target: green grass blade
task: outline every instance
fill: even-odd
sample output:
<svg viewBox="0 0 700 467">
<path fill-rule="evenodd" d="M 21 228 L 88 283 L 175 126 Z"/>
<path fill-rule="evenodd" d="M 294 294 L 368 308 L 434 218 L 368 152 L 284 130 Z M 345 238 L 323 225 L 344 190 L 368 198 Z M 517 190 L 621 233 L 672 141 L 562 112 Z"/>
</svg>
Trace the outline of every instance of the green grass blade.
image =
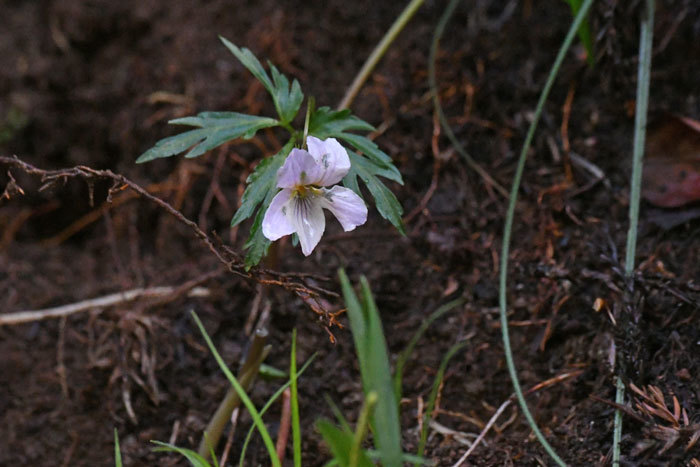
<svg viewBox="0 0 700 467">
<path fill-rule="evenodd" d="M 595 66 L 595 61 L 592 38 L 589 23 L 585 18 L 577 32 L 577 33 L 582 44 L 583 45 L 587 55 L 587 61 L 590 67 Z M 577 14 L 582 4 L 582 0 L 564 0 L 570 5 L 573 17 Z"/>
<path fill-rule="evenodd" d="M 358 419 L 355 432 L 353 437 L 353 441 L 350 453 L 349 466 L 352 467 L 358 467 L 361 450 L 361 445 L 367 433 L 370 416 L 378 399 L 377 393 L 373 391 L 367 395 L 363 408 Z"/>
<path fill-rule="evenodd" d="M 444 356 L 439 367 L 439 369 L 435 378 L 426 409 L 424 414 L 417 455 L 420 460 L 423 457 L 428 434 L 430 421 L 433 417 L 433 412 L 439 389 L 439 388 L 443 381 L 445 372 L 448 364 L 454 355 L 466 345 L 466 340 L 453 345 Z M 417 462 L 413 464 L 418 467 L 422 462 Z"/>
<path fill-rule="evenodd" d="M 362 378 L 364 392 L 366 393 L 370 390 L 367 386 L 366 374 L 368 373 L 367 364 L 368 359 L 365 353 L 367 349 L 365 342 L 367 338 L 366 333 L 367 326 L 361 305 L 355 293 L 345 272 L 341 268 L 339 275 L 344 300 L 347 310 L 347 314 L 351 329 L 356 351 L 358 355 L 358 361 Z"/>
<path fill-rule="evenodd" d="M 335 461 L 335 464 L 329 463 L 325 465 L 339 465 L 342 467 L 350 467 L 350 454 L 353 446 L 354 436 L 352 432 L 342 430 L 327 420 L 321 419 L 316 422 L 316 426 L 332 453 L 334 458 L 331 462 Z M 375 464 L 368 458 L 364 450 L 359 450 L 356 467 L 374 467 Z"/>
<path fill-rule="evenodd" d="M 293 459 L 295 467 L 301 467 L 301 433 L 299 409 L 298 398 L 297 375 L 296 360 L 296 329 L 293 329 L 290 365 L 291 397 L 291 411 L 292 423 L 293 445 Z"/>
<path fill-rule="evenodd" d="M 398 410 L 398 404 L 395 397 L 391 375 L 389 356 L 380 318 L 366 278 L 361 277 L 362 302 L 365 308 L 368 327 L 368 333 L 367 337 L 371 390 L 377 392 L 378 400 L 372 417 L 374 424 L 376 444 L 382 456 L 382 464 L 388 467 L 401 466 L 401 431 Z"/>
<path fill-rule="evenodd" d="M 275 446 L 263 421 L 259 413 L 250 399 L 235 377 L 228 368 L 213 344 L 203 325 L 195 313 L 191 312 L 192 316 L 195 321 L 207 344 L 222 371 L 236 391 L 244 404 L 254 422 L 256 427 L 260 433 L 268 452 L 271 462 L 274 467 L 282 467 L 276 452 Z"/>
<path fill-rule="evenodd" d="M 341 428 L 345 431 L 351 432 L 352 430 L 348 422 L 342 413 L 342 412 L 335 402 L 325 393 L 325 398 L 327 403 L 331 409 L 337 421 Z"/>
<path fill-rule="evenodd" d="M 400 401 L 402 396 L 402 381 L 404 368 L 407 362 L 414 350 L 418 342 L 423 336 L 432 323 L 454 308 L 463 304 L 465 300 L 460 298 L 449 302 L 441 306 L 427 317 L 422 323 L 396 361 L 394 375 L 394 387 L 397 401 Z"/>
<path fill-rule="evenodd" d="M 366 278 L 361 277 L 362 300 L 368 325 L 368 333 L 367 337 L 370 377 L 372 390 L 377 392 L 378 398 L 373 415 L 376 443 L 382 455 L 383 466 L 401 466 L 401 433 L 398 410 L 398 406 L 392 384 L 389 356 L 380 318 Z"/>
<path fill-rule="evenodd" d="M 512 355 L 509 334 L 507 312 L 507 280 L 509 253 L 513 222 L 517 199 L 528 151 L 547 98 L 561 65 L 582 22 L 586 16 L 594 0 L 585 0 L 574 20 L 559 51 L 538 101 L 534 116 L 526 136 L 519 158 L 506 215 L 500 261 L 499 282 L 499 308 L 504 352 L 510 377 L 520 406 L 531 428 L 540 442 L 547 452 L 558 465 L 564 466 L 565 464 L 548 442 L 539 429 L 526 403 L 518 378 Z"/>
<path fill-rule="evenodd" d="M 122 459 L 121 455 L 119 442 L 118 433 L 116 428 L 114 428 L 114 450 L 115 466 L 118 467 L 122 467 Z"/>
<path fill-rule="evenodd" d="M 193 467 L 212 467 L 205 459 L 196 452 L 192 450 L 178 447 L 168 443 L 153 440 L 150 442 L 159 446 L 159 447 L 153 449 L 154 452 L 172 452 L 180 454 L 188 460 Z"/>
<path fill-rule="evenodd" d="M 360 365 L 365 397 L 372 392 L 377 392 L 378 400 L 372 418 L 375 442 L 382 456 L 382 464 L 388 467 L 401 466 L 401 436 L 397 403 L 393 387 L 386 341 L 382 329 L 381 321 L 366 278 L 361 278 L 362 299 L 360 303 L 344 271 L 340 269 L 339 275 Z"/>
<path fill-rule="evenodd" d="M 291 379 L 278 389 L 267 401 L 260 411 L 260 416 L 264 415 L 274 402 L 276 402 L 282 394 L 291 384 Z M 252 425 L 249 430 L 244 441 L 239 459 L 239 466 L 243 467 L 246 451 L 256 427 Z M 317 353 L 314 353 L 305 363 L 296 375 L 297 380 L 303 374 L 316 357 Z"/>
</svg>

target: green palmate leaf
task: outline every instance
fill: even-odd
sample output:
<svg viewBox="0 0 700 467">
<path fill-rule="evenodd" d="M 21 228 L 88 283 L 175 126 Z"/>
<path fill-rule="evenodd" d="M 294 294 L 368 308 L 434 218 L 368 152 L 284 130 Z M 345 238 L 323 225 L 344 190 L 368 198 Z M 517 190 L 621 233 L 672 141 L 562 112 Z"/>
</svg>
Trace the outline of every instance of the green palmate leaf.
<svg viewBox="0 0 700 467">
<path fill-rule="evenodd" d="M 235 45 L 223 37 L 219 36 L 224 44 L 236 57 L 263 85 L 273 98 L 273 102 L 282 122 L 287 123 L 294 119 L 298 111 L 303 100 L 303 94 L 296 78 L 290 87 L 288 79 L 270 64 L 272 76 L 272 81 L 260 62 L 250 50 L 246 48 L 240 48 Z"/>
<path fill-rule="evenodd" d="M 322 419 L 317 421 L 316 425 L 324 440 L 328 445 L 338 465 L 342 467 L 350 467 L 350 454 L 353 444 L 353 432 L 342 430 L 330 422 Z M 364 450 L 360 450 L 355 466 L 368 467 L 374 467 L 375 464 L 371 461 Z"/>
<path fill-rule="evenodd" d="M 369 190 L 375 200 L 375 204 L 380 215 L 389 221 L 405 236 L 405 232 L 402 221 L 403 208 L 391 190 L 390 190 L 376 177 L 380 176 L 391 179 L 393 172 L 389 169 L 379 166 L 373 161 L 357 154 L 351 151 L 348 151 L 351 163 L 351 168 L 349 172 L 343 180 L 343 184 L 362 197 L 357 181 L 357 177 L 361 178 Z"/>
<path fill-rule="evenodd" d="M 284 162 L 285 159 L 293 147 L 294 140 L 290 140 L 276 155 L 264 159 L 257 165 L 255 169 L 248 177 L 246 181 L 247 186 L 242 197 L 240 207 L 232 219 L 231 226 L 235 226 L 252 215 L 258 205 L 267 197 L 270 192 L 275 192 L 276 188 L 277 172 Z"/>
<path fill-rule="evenodd" d="M 247 180 L 247 186 L 241 201 L 241 206 L 232 219 L 231 225 L 235 226 L 252 215 L 258 206 L 257 214 L 251 227 L 249 237 L 243 248 L 247 250 L 245 265 L 247 270 L 258 264 L 267 253 L 270 242 L 262 233 L 262 221 L 271 201 L 278 191 L 276 187 L 277 173 L 293 146 L 295 140 L 291 139 L 276 155 L 262 160 Z"/>
<path fill-rule="evenodd" d="M 391 375 L 388 353 L 379 315 L 366 279 L 361 278 L 362 292 L 361 302 L 356 296 L 344 271 L 340 270 L 339 274 L 344 298 L 359 361 L 365 396 L 376 392 L 377 400 L 372 417 L 372 425 L 376 444 L 381 455 L 382 465 L 389 467 L 401 466 L 401 436 L 398 411 Z"/>
<path fill-rule="evenodd" d="M 220 39 L 224 44 L 236 57 L 263 85 L 270 94 L 274 96 L 274 86 L 267 73 L 260 62 L 250 50 L 246 48 L 240 48 L 223 37 L 219 36 Z"/>
<path fill-rule="evenodd" d="M 340 133 L 336 136 L 347 142 L 356 149 L 364 154 L 378 167 L 383 169 L 379 175 L 403 185 L 403 181 L 400 173 L 393 163 L 392 159 L 375 144 L 374 142 L 363 136 L 347 133 Z"/>
<path fill-rule="evenodd" d="M 158 441 L 150 441 L 153 443 L 159 446 L 159 447 L 153 449 L 154 452 L 171 452 L 178 453 L 187 459 L 193 467 L 211 467 L 211 465 L 201 456 L 196 452 L 192 450 L 178 447 L 170 444 Z"/>
<path fill-rule="evenodd" d="M 380 149 L 374 142 L 363 136 L 346 132 L 350 130 L 372 131 L 375 127 L 351 114 L 349 109 L 338 111 L 334 111 L 327 107 L 321 107 L 312 114 L 309 126 L 309 134 L 325 140 L 330 137 L 342 139 L 372 160 L 379 166 L 387 169 L 386 177 L 402 184 L 401 175 L 394 165 L 390 157 Z"/>
<path fill-rule="evenodd" d="M 267 117 L 261 117 L 233 112 L 202 112 L 196 116 L 171 120 L 169 124 L 194 126 L 199 128 L 160 140 L 155 146 L 141 155 L 136 162 L 141 163 L 160 158 L 170 157 L 190 149 L 185 157 L 191 158 L 196 157 L 226 142 L 240 137 L 247 138 L 253 137 L 258 130 L 279 125 L 277 120 Z"/>
<path fill-rule="evenodd" d="M 311 115 L 309 126 L 309 133 L 321 139 L 326 139 L 334 136 L 349 130 L 370 131 L 376 129 L 371 125 L 363 120 L 351 114 L 349 109 L 338 111 L 333 110 L 325 106 L 317 109 Z"/>
<path fill-rule="evenodd" d="M 283 122 L 291 122 L 297 114 L 299 110 L 304 97 L 299 83 L 295 78 L 292 83 L 291 88 L 287 78 L 277 70 L 275 66 L 269 63 L 275 87 L 275 95 L 272 97 L 278 102 L 280 116 Z"/>
<path fill-rule="evenodd" d="M 259 263 L 267 253 L 271 242 L 263 235 L 262 228 L 262 222 L 266 211 L 274 195 L 274 191 L 270 191 L 259 208 L 252 226 L 251 226 L 249 238 L 243 246 L 246 251 L 245 264 L 245 269 L 248 270 Z"/>
</svg>

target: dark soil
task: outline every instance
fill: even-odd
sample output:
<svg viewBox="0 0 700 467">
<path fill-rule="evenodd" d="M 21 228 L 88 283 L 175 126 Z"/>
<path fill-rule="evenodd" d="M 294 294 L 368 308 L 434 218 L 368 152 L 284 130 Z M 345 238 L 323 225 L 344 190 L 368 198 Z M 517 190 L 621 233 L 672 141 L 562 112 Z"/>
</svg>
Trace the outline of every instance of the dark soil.
<svg viewBox="0 0 700 467">
<path fill-rule="evenodd" d="M 700 443 L 685 449 L 700 420 L 700 304 L 700 223 L 693 219 L 666 231 L 648 222 L 649 205 L 643 205 L 635 280 L 627 283 L 622 276 L 626 231 L 640 2 L 600 1 L 591 17 L 598 55 L 596 67 L 587 69 L 580 47 L 567 59 L 547 105 L 524 176 L 510 256 L 509 295 L 512 346 L 524 388 L 550 381 L 527 398 L 538 423 L 561 456 L 573 466 L 609 463 L 614 406 L 613 354 L 626 384 L 657 386 L 672 415 L 675 399 L 691 426 L 646 413 L 630 402 L 622 442 L 624 465 L 687 465 L 700 455 Z M 138 166 L 132 162 L 159 139 L 174 133 L 165 121 L 204 110 L 272 111 L 266 93 L 218 41 L 218 33 L 278 65 L 322 105 L 335 105 L 370 52 L 402 8 L 401 2 L 198 2 L 71 0 L 34 2 L 7 0 L 0 7 L 0 155 L 14 155 L 44 170 L 83 165 L 123 173 L 241 251 L 245 233 L 228 229 L 246 177 L 259 158 L 277 150 L 279 134 L 267 131 L 250 142 L 232 144 L 194 160 L 174 158 Z M 405 451 L 414 452 L 418 441 L 418 408 L 427 398 L 440 360 L 451 345 L 468 336 L 468 346 L 449 365 L 439 401 L 438 424 L 473 438 L 511 393 L 498 322 L 497 272 L 506 200 L 474 174 L 435 128 L 427 81 L 429 43 L 444 2 L 428 2 L 394 45 L 355 102 L 353 111 L 383 130 L 376 140 L 395 160 L 407 183 L 393 188 L 408 214 L 427 199 L 407 223 L 408 236 L 400 237 L 375 211 L 366 225 L 346 236 L 334 224 L 311 258 L 305 259 L 297 248 L 281 244 L 278 271 L 311 272 L 332 279 L 318 284 L 337 292 L 336 270 L 344 266 L 353 279 L 366 275 L 377 299 L 392 356 L 401 351 L 425 317 L 444 302 L 460 296 L 467 301 L 431 327 L 406 371 L 402 419 Z M 243 329 L 258 289 L 256 281 L 223 272 L 199 284 L 211 291 L 207 298 L 174 297 L 166 302 L 140 301 L 54 320 L 0 327 L 0 465 L 113 465 L 113 428 L 118 428 L 125 465 L 184 465 L 183 459 L 153 452 L 149 440 L 169 441 L 193 449 L 228 385 L 188 314 L 196 310 L 226 361 L 235 366 L 249 342 Z M 182 285 L 222 266 L 190 230 L 147 200 L 122 192 L 103 205 L 110 183 L 71 178 L 40 192 L 40 178 L 6 166 L 0 169 L 0 188 L 14 178 L 23 191 L 0 201 L 0 309 L 3 314 L 68 304 L 138 287 Z M 566 2 L 476 1 L 462 4 L 447 28 L 437 63 L 440 96 L 458 138 L 495 179 L 507 188 L 539 93 L 571 18 Z M 362 403 L 359 376 L 349 328 L 327 327 L 305 303 L 284 288 L 270 287 L 260 307 L 271 306 L 269 365 L 287 368 L 292 329 L 297 327 L 301 362 L 317 351 L 318 357 L 300 381 L 304 465 L 323 465 L 330 455 L 312 425 L 321 416 L 333 418 L 325 394 L 353 421 Z M 651 108 L 700 119 L 700 90 L 697 73 L 700 56 L 700 8 L 694 0 L 658 2 Z M 468 461 L 475 465 L 550 465 L 519 411 L 510 406 Z M 433 431 L 426 454 L 440 465 L 452 465 L 467 448 L 453 435 Z M 599 182 L 577 163 L 567 184 L 565 146 L 597 167 L 606 175 Z M 252 392 L 255 403 L 263 404 L 280 382 L 257 382 Z M 247 465 L 267 464 L 262 442 L 254 439 Z M 243 414 L 232 448 L 234 462 L 250 420 Z M 277 405 L 267 419 L 275 435 L 281 410 Z M 574 93 L 570 115 L 563 111 L 568 93 Z M 597 298 L 605 301 L 599 313 L 592 309 Z"/>
</svg>

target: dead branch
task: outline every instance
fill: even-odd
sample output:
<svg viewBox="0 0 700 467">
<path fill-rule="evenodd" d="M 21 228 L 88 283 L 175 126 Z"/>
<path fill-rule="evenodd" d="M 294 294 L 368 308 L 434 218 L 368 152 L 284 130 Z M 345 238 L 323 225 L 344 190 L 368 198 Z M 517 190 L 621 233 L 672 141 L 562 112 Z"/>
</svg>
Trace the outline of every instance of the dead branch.
<svg viewBox="0 0 700 467">
<path fill-rule="evenodd" d="M 332 297 L 338 297 L 336 293 L 308 283 L 305 275 L 292 273 L 281 273 L 260 267 L 254 267 L 247 271 L 242 256 L 226 245 L 216 236 L 214 240 L 194 222 L 186 217 L 167 202 L 151 194 L 138 184 L 121 175 L 108 170 L 99 170 L 84 166 L 77 166 L 70 168 L 55 170 L 46 170 L 38 168 L 15 157 L 0 156 L 0 163 L 8 166 L 17 168 L 30 175 L 39 176 L 44 184 L 38 191 L 42 191 L 59 182 L 64 182 L 70 178 L 80 178 L 86 180 L 90 187 L 94 180 L 106 179 L 112 181 L 114 185 L 109 189 L 106 201 L 111 203 L 113 194 L 127 188 L 132 190 L 156 205 L 185 225 L 204 243 L 211 252 L 227 269 L 231 273 L 247 279 L 251 279 L 263 284 L 276 285 L 294 293 L 303 299 L 324 295 Z M 4 196 L 9 197 L 22 192 L 12 187 Z"/>
</svg>

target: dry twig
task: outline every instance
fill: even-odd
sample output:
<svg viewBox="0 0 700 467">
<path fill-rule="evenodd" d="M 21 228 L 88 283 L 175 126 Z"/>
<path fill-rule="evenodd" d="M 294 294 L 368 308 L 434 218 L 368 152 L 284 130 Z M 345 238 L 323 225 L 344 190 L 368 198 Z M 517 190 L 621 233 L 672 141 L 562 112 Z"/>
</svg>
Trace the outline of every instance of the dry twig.
<svg viewBox="0 0 700 467">
<path fill-rule="evenodd" d="M 84 166 L 76 166 L 71 168 L 55 170 L 45 170 L 36 167 L 15 157 L 0 156 L 0 164 L 19 169 L 30 175 L 39 176 L 43 184 L 38 191 L 42 191 L 60 182 L 64 182 L 71 178 L 80 178 L 86 180 L 89 186 L 92 200 L 92 187 L 95 180 L 111 180 L 113 183 L 107 194 L 106 202 L 111 202 L 113 194 L 122 190 L 127 187 L 153 203 L 185 225 L 205 244 L 210 251 L 227 269 L 231 273 L 247 279 L 252 279 L 263 284 L 276 285 L 294 293 L 303 299 L 324 295 L 337 298 L 338 294 L 306 282 L 304 274 L 282 273 L 259 267 L 254 267 L 247 271 L 242 256 L 226 245 L 216 236 L 211 237 L 198 226 L 196 222 L 189 219 L 167 202 L 151 194 L 141 186 L 121 175 L 108 170 L 99 170 Z M 14 186 L 3 195 L 8 198 L 22 193 L 21 188 Z M 332 320 L 328 318 L 327 325 L 331 324 Z"/>
</svg>

